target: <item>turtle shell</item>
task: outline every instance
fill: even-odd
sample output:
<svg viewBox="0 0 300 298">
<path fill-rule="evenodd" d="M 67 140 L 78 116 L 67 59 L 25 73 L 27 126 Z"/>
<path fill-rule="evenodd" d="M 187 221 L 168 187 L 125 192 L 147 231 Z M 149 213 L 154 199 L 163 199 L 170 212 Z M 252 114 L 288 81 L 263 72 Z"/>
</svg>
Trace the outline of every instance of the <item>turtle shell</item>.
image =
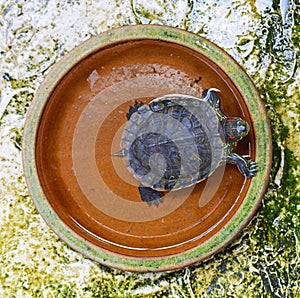
<svg viewBox="0 0 300 298">
<path fill-rule="evenodd" d="M 129 120 L 126 124 L 122 137 L 122 144 L 125 161 L 129 170 L 136 179 L 140 180 L 142 185 L 158 190 L 176 190 L 187 187 L 199 182 L 212 174 L 219 165 L 225 161 L 226 148 L 226 144 L 220 121 L 216 112 L 212 106 L 207 102 L 195 97 L 178 94 L 168 95 L 155 99 L 148 105 L 142 105 L 136 112 L 132 114 Z M 160 103 L 164 106 L 160 111 L 153 111 L 151 107 Z"/>
</svg>

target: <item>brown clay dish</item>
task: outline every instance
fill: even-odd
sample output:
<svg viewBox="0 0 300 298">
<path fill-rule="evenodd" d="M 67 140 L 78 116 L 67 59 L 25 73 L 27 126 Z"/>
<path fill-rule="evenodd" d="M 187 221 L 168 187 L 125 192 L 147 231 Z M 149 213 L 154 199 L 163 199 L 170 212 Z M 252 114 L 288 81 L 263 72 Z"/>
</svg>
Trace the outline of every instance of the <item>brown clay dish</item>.
<svg viewBox="0 0 300 298">
<path fill-rule="evenodd" d="M 63 58 L 50 72 L 37 93 L 29 113 L 24 134 L 24 167 L 29 188 L 39 211 L 57 234 L 73 248 L 102 264 L 127 270 L 140 271 L 157 271 L 174 269 L 202 260 L 215 253 L 230 242 L 250 220 L 258 207 L 267 184 L 271 160 L 270 132 L 265 110 L 251 81 L 234 60 L 217 47 L 199 36 L 177 29 L 160 26 L 132 26 L 116 29 L 90 39 Z M 236 152 L 257 162 L 260 171 L 253 179 L 247 179 L 240 174 L 235 166 L 229 165 L 220 169 L 210 178 L 192 188 L 176 192 L 170 192 L 162 205 L 150 207 L 141 201 L 137 187 L 138 183 L 126 169 L 121 159 L 114 158 L 110 155 L 120 149 L 119 144 L 126 113 L 135 100 L 147 102 L 156 97 L 171 93 L 182 93 L 199 96 L 203 90 L 214 86 L 221 90 L 222 110 L 228 115 L 241 117 L 247 120 L 251 127 L 249 135 L 237 144 Z"/>
</svg>

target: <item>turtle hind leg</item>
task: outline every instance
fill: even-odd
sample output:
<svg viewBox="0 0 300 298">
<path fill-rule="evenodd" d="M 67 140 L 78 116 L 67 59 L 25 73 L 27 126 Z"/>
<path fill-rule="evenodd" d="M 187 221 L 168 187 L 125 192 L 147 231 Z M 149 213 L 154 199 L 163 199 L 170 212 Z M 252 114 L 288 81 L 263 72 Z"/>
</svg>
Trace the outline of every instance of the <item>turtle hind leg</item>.
<svg viewBox="0 0 300 298">
<path fill-rule="evenodd" d="M 251 160 L 247 160 L 235 153 L 232 153 L 228 158 L 228 162 L 234 164 L 236 164 L 239 170 L 242 174 L 248 178 L 254 177 L 257 172 L 257 166 L 255 162 Z"/>
<path fill-rule="evenodd" d="M 142 185 L 141 184 L 138 188 L 140 193 L 141 199 L 149 205 L 157 205 L 162 202 L 162 200 L 163 192 L 155 190 L 149 187 L 146 187 Z"/>
<path fill-rule="evenodd" d="M 142 105 L 143 107 L 143 103 L 138 103 L 137 100 L 133 106 L 130 106 L 129 110 L 126 115 L 127 120 L 131 120 L 130 119 L 132 115 L 133 114 L 138 111 L 138 110 Z"/>
</svg>

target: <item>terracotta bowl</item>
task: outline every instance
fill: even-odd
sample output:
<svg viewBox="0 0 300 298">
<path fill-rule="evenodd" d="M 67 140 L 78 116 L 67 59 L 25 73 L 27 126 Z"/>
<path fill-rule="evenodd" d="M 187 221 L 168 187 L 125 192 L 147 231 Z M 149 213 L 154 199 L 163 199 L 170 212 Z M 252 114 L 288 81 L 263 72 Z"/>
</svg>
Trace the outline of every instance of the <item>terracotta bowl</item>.
<svg viewBox="0 0 300 298">
<path fill-rule="evenodd" d="M 253 83 L 237 63 L 217 46 L 199 36 L 177 29 L 163 26 L 142 25 L 118 28 L 91 38 L 76 48 L 53 67 L 40 87 L 31 106 L 25 126 L 23 142 L 23 156 L 26 179 L 33 199 L 39 211 L 46 221 L 59 236 L 74 249 L 105 265 L 131 271 L 158 271 L 176 269 L 202 260 L 217 252 L 229 243 L 247 224 L 257 209 L 267 185 L 271 161 L 271 139 L 266 112 Z M 209 179 L 192 187 L 167 194 L 162 204 L 150 207 L 140 199 L 137 187 L 138 183 L 127 170 L 121 158 L 112 157 L 112 153 L 120 150 L 120 140 L 128 109 L 136 100 L 147 102 L 156 97 L 170 93 L 182 93 L 200 96 L 203 89 L 215 87 L 221 91 L 222 109 L 227 115 L 244 117 L 250 125 L 250 134 L 237 144 L 236 152 L 257 162 L 259 170 L 253 179 L 245 179 L 234 165 L 227 165 L 218 169 Z"/>
</svg>

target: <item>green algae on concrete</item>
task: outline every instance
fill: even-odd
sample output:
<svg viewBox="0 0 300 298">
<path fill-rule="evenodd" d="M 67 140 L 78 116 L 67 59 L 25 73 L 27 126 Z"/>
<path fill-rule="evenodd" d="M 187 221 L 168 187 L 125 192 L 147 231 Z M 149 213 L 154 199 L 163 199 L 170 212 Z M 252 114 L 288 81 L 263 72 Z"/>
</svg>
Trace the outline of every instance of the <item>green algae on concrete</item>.
<svg viewBox="0 0 300 298">
<path fill-rule="evenodd" d="M 254 80 L 265 103 L 271 123 L 273 139 L 273 166 L 268 189 L 257 215 L 233 244 L 206 262 L 174 272 L 138 274 L 126 273 L 101 266 L 76 253 L 59 240 L 47 226 L 38 214 L 26 189 L 21 163 L 21 151 L 15 144 L 14 128 L 22 132 L 27 105 L 49 67 L 60 59 L 62 54 L 69 51 L 87 38 L 110 28 L 137 23 L 136 14 L 129 1 L 49 1 L 6 1 L 0 4 L 0 114 L 0 258 L 0 297 L 298 297 L 300 269 L 299 218 L 300 211 L 299 194 L 299 84 L 300 80 L 299 63 L 299 4 L 295 1 L 178 1 L 152 1 L 158 6 L 158 12 L 152 9 L 150 13 L 155 17 L 152 22 L 181 27 L 206 37 L 223 48 L 237 60 Z M 15 88 L 2 76 L 6 73 L 19 82 L 30 79 L 30 83 L 23 85 L 18 83 Z M 174 2 L 183 3 L 182 21 L 173 6 Z M 158 15 L 164 6 L 163 2 L 169 2 L 169 14 Z M 147 10 L 146 1 L 136 0 L 130 2 Z M 16 102 L 13 97 L 23 93 Z"/>
</svg>

